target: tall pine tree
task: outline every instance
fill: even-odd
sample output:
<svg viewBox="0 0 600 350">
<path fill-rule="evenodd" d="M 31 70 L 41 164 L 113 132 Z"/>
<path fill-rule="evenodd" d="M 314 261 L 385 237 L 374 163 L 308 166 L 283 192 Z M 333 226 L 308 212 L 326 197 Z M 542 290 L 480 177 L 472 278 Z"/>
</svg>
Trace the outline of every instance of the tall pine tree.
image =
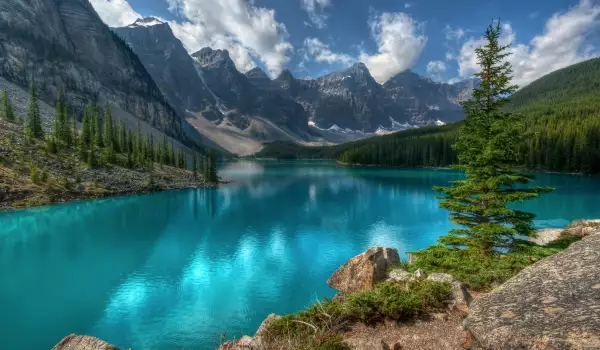
<svg viewBox="0 0 600 350">
<path fill-rule="evenodd" d="M 451 211 L 451 220 L 463 228 L 450 230 L 450 235 L 439 238 L 442 244 L 464 247 L 477 253 L 488 256 L 493 254 L 497 248 L 510 248 L 518 236 L 529 236 L 534 234 L 533 224 L 534 214 L 509 208 L 507 204 L 534 198 L 549 189 L 536 187 L 526 189 L 522 185 L 530 183 L 534 176 L 514 172 L 513 168 L 518 162 L 518 149 L 523 134 L 521 117 L 501 109 L 508 101 L 507 97 L 517 90 L 517 86 L 511 84 L 512 66 L 505 60 L 509 53 L 510 45 L 504 46 L 500 45 L 501 26 L 499 22 L 489 26 L 484 36 L 487 43 L 475 50 L 481 71 L 475 75 L 481 79 L 481 85 L 473 91 L 473 98 L 462 103 L 466 118 L 459 133 L 458 141 L 455 145 L 459 160 L 459 168 L 465 171 L 466 180 L 457 181 L 450 187 L 436 187 L 437 191 L 443 193 L 441 207 Z"/>
<path fill-rule="evenodd" d="M 113 126 L 112 115 L 110 110 L 108 106 L 106 106 L 105 109 L 104 123 L 103 136 L 103 143 L 106 148 L 110 148 L 113 153 L 115 150 L 115 144 Z"/>
<path fill-rule="evenodd" d="M 36 138 L 40 139 L 44 137 L 44 135 L 38 102 L 36 85 L 33 79 L 32 79 L 30 84 L 29 99 L 28 113 L 27 117 L 26 130 L 26 135 L 30 138 Z"/>
<path fill-rule="evenodd" d="M 8 121 L 13 122 L 15 119 L 13 109 L 11 104 L 10 103 L 8 96 L 7 90 L 5 88 L 2 93 L 2 104 L 0 112 L 0 119 L 4 119 Z"/>
</svg>

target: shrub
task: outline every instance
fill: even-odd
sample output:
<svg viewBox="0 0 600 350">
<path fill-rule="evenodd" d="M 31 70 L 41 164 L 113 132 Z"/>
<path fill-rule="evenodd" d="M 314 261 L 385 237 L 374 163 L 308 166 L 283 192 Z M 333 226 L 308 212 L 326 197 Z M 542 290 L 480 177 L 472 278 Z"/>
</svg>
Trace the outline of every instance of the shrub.
<svg viewBox="0 0 600 350">
<path fill-rule="evenodd" d="M 268 342 L 276 348 L 285 342 L 285 346 L 289 346 L 290 338 L 304 349 L 347 349 L 338 337 L 338 333 L 344 329 L 346 325 L 356 322 L 373 323 L 388 318 L 401 321 L 431 310 L 445 308 L 444 302 L 450 293 L 451 287 L 447 284 L 424 280 L 416 280 L 408 282 L 388 282 L 379 284 L 374 290 L 355 293 L 348 296 L 342 300 L 326 300 L 322 302 L 317 302 L 307 309 L 294 314 L 285 316 L 270 323 L 266 332 Z"/>
<path fill-rule="evenodd" d="M 522 240 L 517 241 L 515 246 L 509 252 L 503 253 L 497 252 L 492 256 L 481 255 L 469 250 L 457 248 L 451 248 L 441 245 L 435 245 L 413 253 L 418 259 L 411 265 L 403 264 L 402 268 L 412 272 L 418 269 L 423 269 L 429 273 L 436 272 L 448 273 L 460 280 L 472 289 L 486 291 L 504 282 L 526 267 L 539 260 L 554 254 L 566 248 L 579 238 L 576 237 L 567 237 L 545 246 L 541 246 Z"/>
</svg>

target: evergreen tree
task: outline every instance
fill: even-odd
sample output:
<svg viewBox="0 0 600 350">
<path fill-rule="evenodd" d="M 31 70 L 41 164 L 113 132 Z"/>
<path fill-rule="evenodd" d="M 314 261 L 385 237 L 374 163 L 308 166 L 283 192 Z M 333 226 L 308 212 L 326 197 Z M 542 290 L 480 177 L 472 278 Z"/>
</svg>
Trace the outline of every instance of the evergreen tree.
<svg viewBox="0 0 600 350">
<path fill-rule="evenodd" d="M 450 230 L 450 235 L 440 238 L 440 243 L 466 248 L 483 255 L 491 255 L 499 247 L 507 248 L 512 247 L 517 236 L 530 236 L 535 232 L 532 226 L 534 214 L 509 208 L 506 204 L 534 198 L 549 189 L 536 187 L 526 189 L 515 185 L 531 183 L 533 176 L 517 173 L 511 170 L 518 162 L 519 135 L 522 135 L 520 116 L 501 110 L 508 101 L 507 97 L 517 90 L 517 86 L 511 84 L 512 67 L 506 60 L 510 46 L 499 45 L 501 27 L 499 22 L 489 26 L 485 34 L 486 44 L 475 50 L 481 70 L 477 75 L 481 80 L 480 86 L 473 91 L 473 98 L 462 103 L 466 118 L 459 133 L 458 141 L 455 146 L 459 160 L 459 168 L 465 171 L 466 179 L 454 182 L 453 186 L 444 188 L 436 187 L 442 194 L 440 206 L 451 211 L 452 221 L 463 228 Z"/>
<path fill-rule="evenodd" d="M 164 136 L 162 148 L 161 153 L 161 164 L 166 165 L 170 164 L 169 163 L 169 152 L 167 138 L 168 137 Z"/>
<path fill-rule="evenodd" d="M 88 149 L 87 152 L 87 157 L 86 162 L 87 160 L 87 166 L 91 169 L 95 167 L 98 163 L 96 153 L 93 149 Z"/>
<path fill-rule="evenodd" d="M 173 166 L 177 165 L 174 163 L 176 162 L 175 153 L 173 142 L 171 142 L 169 150 L 169 165 Z"/>
<path fill-rule="evenodd" d="M 87 104 L 84 111 L 84 116 L 82 122 L 81 143 L 85 148 L 89 148 L 91 146 L 93 137 L 93 133 L 92 106 Z"/>
<path fill-rule="evenodd" d="M 177 167 L 182 168 L 182 169 L 186 167 L 185 160 L 185 155 L 182 149 L 180 149 L 178 150 L 177 163 Z"/>
<path fill-rule="evenodd" d="M 30 86 L 29 97 L 29 103 L 27 120 L 26 127 L 26 134 L 29 138 L 33 138 L 42 139 L 44 136 L 38 102 L 36 86 L 34 80 L 31 80 Z"/>
<path fill-rule="evenodd" d="M 197 155 L 194 153 L 192 156 L 192 164 L 193 178 L 196 179 L 197 179 L 198 171 L 198 166 Z"/>
<path fill-rule="evenodd" d="M 120 120 L 119 126 L 118 135 L 119 143 L 118 141 L 119 147 L 119 151 L 122 153 L 127 153 L 128 151 L 127 138 L 127 133 L 124 122 Z"/>
<path fill-rule="evenodd" d="M 58 92 L 57 102 L 54 116 L 53 125 L 53 130 L 52 137 L 61 144 L 63 144 L 68 147 L 70 144 L 69 130 L 70 126 L 68 123 L 66 105 L 64 100 L 63 91 L 61 87 L 59 87 Z"/>
<path fill-rule="evenodd" d="M 128 153 L 131 153 L 133 157 L 133 149 L 134 151 L 133 142 L 133 135 L 131 130 L 129 129 L 128 131 L 127 138 L 126 142 L 128 146 L 127 147 Z"/>
<path fill-rule="evenodd" d="M 103 138 L 101 126 L 100 118 L 97 107 L 93 106 L 91 110 L 92 110 L 93 129 L 93 142 L 94 146 L 98 148 L 102 148 L 103 146 Z"/>
<path fill-rule="evenodd" d="M 11 122 L 16 120 L 15 119 L 15 118 L 12 106 L 10 103 L 8 96 L 7 90 L 5 88 L 2 93 L 2 108 L 0 111 L 0 119 L 4 119 Z"/>
<path fill-rule="evenodd" d="M 115 147 L 114 136 L 112 116 L 111 112 L 108 106 L 106 106 L 105 109 L 104 123 L 103 136 L 103 143 L 106 149 L 110 147 L 111 151 L 106 153 L 115 153 Z"/>
<path fill-rule="evenodd" d="M 209 156 L 207 170 L 207 174 L 206 179 L 210 182 L 217 183 L 218 181 L 218 176 L 216 166 L 216 157 L 214 151 L 210 151 Z"/>
</svg>

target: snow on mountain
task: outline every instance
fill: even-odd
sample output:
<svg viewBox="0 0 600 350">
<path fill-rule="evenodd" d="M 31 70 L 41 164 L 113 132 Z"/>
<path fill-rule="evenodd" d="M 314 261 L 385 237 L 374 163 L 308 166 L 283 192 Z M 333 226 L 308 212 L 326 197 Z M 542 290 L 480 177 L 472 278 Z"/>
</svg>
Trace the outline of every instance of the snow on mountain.
<svg viewBox="0 0 600 350">
<path fill-rule="evenodd" d="M 132 24 L 126 27 L 129 27 L 127 28 L 145 27 L 149 27 L 162 24 L 166 24 L 165 23 L 154 17 L 146 17 L 137 20 Z"/>
</svg>

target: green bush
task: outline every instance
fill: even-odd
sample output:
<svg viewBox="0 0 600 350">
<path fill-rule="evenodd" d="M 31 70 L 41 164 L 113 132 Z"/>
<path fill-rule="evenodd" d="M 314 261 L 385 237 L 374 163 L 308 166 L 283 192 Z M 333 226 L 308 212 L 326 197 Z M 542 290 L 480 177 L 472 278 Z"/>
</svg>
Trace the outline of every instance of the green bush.
<svg viewBox="0 0 600 350">
<path fill-rule="evenodd" d="M 541 246 L 525 241 L 518 241 L 514 248 L 510 252 L 504 253 L 498 252 L 491 257 L 479 255 L 466 249 L 452 248 L 441 245 L 435 245 L 413 253 L 416 257 L 416 261 L 412 265 L 402 264 L 403 269 L 412 272 L 418 269 L 422 269 L 429 273 L 436 272 L 448 273 L 464 283 L 471 289 L 485 291 L 504 282 L 526 267 L 539 260 L 554 254 L 566 248 L 579 238 L 575 237 L 567 237 L 545 246 Z"/>
</svg>

